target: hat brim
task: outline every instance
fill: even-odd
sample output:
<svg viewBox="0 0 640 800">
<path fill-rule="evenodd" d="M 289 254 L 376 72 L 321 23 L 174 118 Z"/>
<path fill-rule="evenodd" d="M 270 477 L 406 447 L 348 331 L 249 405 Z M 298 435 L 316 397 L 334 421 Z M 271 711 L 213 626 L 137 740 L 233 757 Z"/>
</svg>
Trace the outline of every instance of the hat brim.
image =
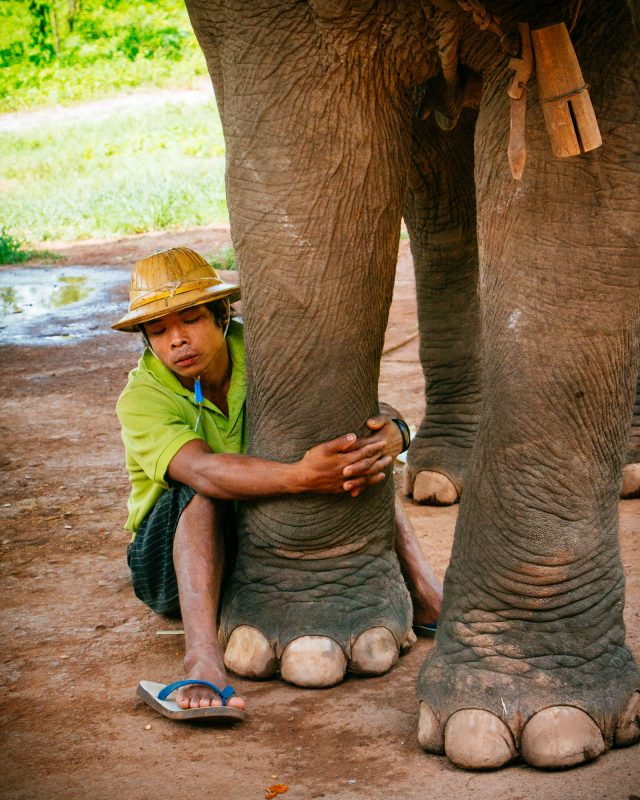
<svg viewBox="0 0 640 800">
<path fill-rule="evenodd" d="M 232 303 L 240 299 L 240 287 L 233 284 L 222 283 L 199 289 L 195 292 L 187 292 L 183 294 L 157 300 L 128 312 L 117 322 L 110 327 L 115 330 L 126 332 L 135 332 L 139 330 L 141 324 L 160 318 L 169 314 L 195 306 L 226 298 Z"/>
</svg>

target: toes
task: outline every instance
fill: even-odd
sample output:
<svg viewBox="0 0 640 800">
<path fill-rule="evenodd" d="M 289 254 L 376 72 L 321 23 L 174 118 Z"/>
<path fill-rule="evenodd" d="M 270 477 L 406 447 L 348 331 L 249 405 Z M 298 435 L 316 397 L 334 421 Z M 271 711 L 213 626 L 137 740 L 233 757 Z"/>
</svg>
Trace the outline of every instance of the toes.
<svg viewBox="0 0 640 800">
<path fill-rule="evenodd" d="M 347 663 L 345 655 L 341 647 L 332 639 L 322 636 L 302 636 L 290 642 L 285 648 L 282 654 L 280 667 L 282 679 L 295 685 L 308 688 L 321 688 L 335 685 L 343 680 L 345 674 Z"/>
<path fill-rule="evenodd" d="M 205 707 L 220 705 L 220 700 L 212 695 L 204 694 L 197 690 L 192 690 L 192 692 L 176 698 L 176 704 L 183 709 L 188 709 L 207 708 Z"/>
<path fill-rule="evenodd" d="M 451 480 L 442 473 L 429 471 L 421 471 L 416 474 L 414 479 L 412 495 L 415 502 L 420 504 L 443 505 L 451 505 L 457 502 L 459 498 L 457 489 Z"/>
<path fill-rule="evenodd" d="M 614 740 L 615 746 L 620 747 L 628 746 L 640 740 L 640 691 L 636 691 L 632 695 L 626 708 L 619 720 L 615 731 Z"/>
<path fill-rule="evenodd" d="M 440 725 L 435 715 L 430 707 L 424 701 L 420 701 L 420 705 L 418 729 L 418 740 L 423 749 L 430 753 L 441 754 L 444 752 L 444 740 Z"/>
<path fill-rule="evenodd" d="M 479 709 L 465 709 L 456 712 L 449 717 L 444 731 L 444 746 L 447 757 L 457 766 L 468 769 L 495 769 L 504 765 L 516 757 L 517 753 L 511 732 L 504 722 L 490 712 Z"/>
<path fill-rule="evenodd" d="M 241 697 L 237 696 L 233 696 L 227 701 L 227 706 L 241 709 L 245 709 L 246 703 L 245 705 L 245 700 Z"/>
<path fill-rule="evenodd" d="M 224 656 L 225 666 L 237 674 L 248 678 L 264 679 L 272 677 L 277 672 L 277 660 L 273 649 L 267 639 L 258 629 L 251 626 L 243 625 L 234 629 L 230 635 Z"/>
<path fill-rule="evenodd" d="M 626 499 L 636 497 L 640 497 L 640 463 L 634 463 L 624 466 L 622 473 L 622 479 L 621 498 Z"/>
<path fill-rule="evenodd" d="M 410 650 L 412 646 L 416 643 L 417 637 L 413 630 L 409 630 L 405 638 L 400 647 L 401 654 L 404 654 Z"/>
<path fill-rule="evenodd" d="M 532 766 L 548 768 L 570 767 L 597 758 L 606 748 L 601 732 L 591 717 L 578 708 L 567 706 L 558 706 L 544 709 L 533 716 L 527 723 L 522 734 L 521 747 L 522 756 Z"/>
<path fill-rule="evenodd" d="M 359 635 L 352 647 L 351 658 L 349 667 L 352 672 L 365 675 L 379 675 L 389 671 L 398 659 L 398 648 L 395 638 L 389 629 L 385 627 L 375 627 L 365 631 Z"/>
</svg>

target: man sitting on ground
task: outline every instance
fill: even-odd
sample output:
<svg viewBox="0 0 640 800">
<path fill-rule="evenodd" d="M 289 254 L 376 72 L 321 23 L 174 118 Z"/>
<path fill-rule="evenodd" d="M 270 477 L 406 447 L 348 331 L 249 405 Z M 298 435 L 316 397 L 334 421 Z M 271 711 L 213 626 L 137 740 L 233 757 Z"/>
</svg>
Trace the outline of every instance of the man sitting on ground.
<svg viewBox="0 0 640 800">
<path fill-rule="evenodd" d="M 305 492 L 357 494 L 386 477 L 384 471 L 400 451 L 406 438 L 390 417 L 380 416 L 367 421 L 372 437 L 358 440 L 353 432 L 310 449 L 297 463 L 281 463 L 245 455 L 246 429 L 244 416 L 245 382 L 242 324 L 232 319 L 230 303 L 239 297 L 238 286 L 223 282 L 213 268 L 197 254 L 185 247 L 158 252 L 136 263 L 132 272 L 129 312 L 112 327 L 120 331 L 142 331 L 146 348 L 117 403 L 131 486 L 126 527 L 133 534 L 127 555 L 136 595 L 157 613 L 183 617 L 186 681 L 178 683 L 175 704 L 166 700 L 167 691 L 157 696 L 141 684 L 140 695 L 163 714 L 174 717 L 187 716 L 179 710 L 198 711 L 197 715 L 242 717 L 245 702 L 227 686 L 222 653 L 217 634 L 218 606 L 225 562 L 225 536 L 230 527 L 231 501 Z M 396 549 L 413 597 L 418 622 L 433 622 L 440 612 L 441 588 L 421 553 L 400 505 L 396 503 Z"/>
</svg>

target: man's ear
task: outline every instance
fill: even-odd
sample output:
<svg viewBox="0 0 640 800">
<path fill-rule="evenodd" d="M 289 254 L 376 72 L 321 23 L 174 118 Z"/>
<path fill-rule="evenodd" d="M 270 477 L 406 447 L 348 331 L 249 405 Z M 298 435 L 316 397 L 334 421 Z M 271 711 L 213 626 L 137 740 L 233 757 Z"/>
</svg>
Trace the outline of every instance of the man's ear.
<svg viewBox="0 0 640 800">
<path fill-rule="evenodd" d="M 229 300 L 225 297 L 225 314 L 221 318 L 221 326 L 223 331 L 224 337 L 227 334 L 231 318 L 231 306 Z"/>
</svg>

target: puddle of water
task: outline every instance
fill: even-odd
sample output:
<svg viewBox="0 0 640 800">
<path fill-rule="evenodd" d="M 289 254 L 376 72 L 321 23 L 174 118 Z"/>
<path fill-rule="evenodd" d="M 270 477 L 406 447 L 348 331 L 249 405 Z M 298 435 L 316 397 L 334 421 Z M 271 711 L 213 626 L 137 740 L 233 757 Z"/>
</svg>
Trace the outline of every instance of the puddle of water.
<svg viewBox="0 0 640 800">
<path fill-rule="evenodd" d="M 10 314 L 23 314 L 25 318 L 32 318 L 80 301 L 88 297 L 93 290 L 88 284 L 87 275 L 57 275 L 50 285 L 48 280 L 43 284 L 27 284 L 12 286 L 6 286 L 0 275 L 0 322 L 4 320 Z"/>
<path fill-rule="evenodd" d="M 116 319 L 123 314 L 122 304 L 113 301 L 113 289 L 128 284 L 129 276 L 127 271 L 107 268 L 83 267 L 62 268 L 29 268 L 0 270 L 0 341 L 4 344 L 56 344 L 74 341 L 109 332 L 110 319 Z"/>
</svg>

